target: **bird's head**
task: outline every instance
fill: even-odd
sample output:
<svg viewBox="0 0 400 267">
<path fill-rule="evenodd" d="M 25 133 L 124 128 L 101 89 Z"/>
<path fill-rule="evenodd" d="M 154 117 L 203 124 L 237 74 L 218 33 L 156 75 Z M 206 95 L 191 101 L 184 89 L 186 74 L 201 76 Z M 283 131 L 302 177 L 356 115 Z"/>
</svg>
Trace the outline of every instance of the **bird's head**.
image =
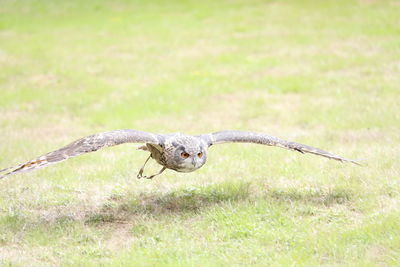
<svg viewBox="0 0 400 267">
<path fill-rule="evenodd" d="M 205 164 L 207 157 L 207 150 L 208 146 L 200 139 L 195 137 L 189 136 L 180 136 L 172 142 L 173 151 L 174 170 L 181 172 L 190 172 L 200 168 Z"/>
</svg>

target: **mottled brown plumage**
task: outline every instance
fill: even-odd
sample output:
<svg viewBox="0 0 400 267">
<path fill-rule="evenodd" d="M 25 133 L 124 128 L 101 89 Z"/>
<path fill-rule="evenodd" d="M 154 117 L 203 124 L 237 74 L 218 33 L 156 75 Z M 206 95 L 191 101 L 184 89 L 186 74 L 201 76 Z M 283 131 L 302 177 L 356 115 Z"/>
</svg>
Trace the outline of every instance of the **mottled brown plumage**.
<svg viewBox="0 0 400 267">
<path fill-rule="evenodd" d="M 19 173 L 41 168 L 67 159 L 85 153 L 93 152 L 105 147 L 113 146 L 125 143 L 145 143 L 140 149 L 150 152 L 150 155 L 143 166 L 139 171 L 138 178 L 152 178 L 157 175 L 162 173 L 165 169 L 171 169 L 180 172 L 190 172 L 200 168 L 206 163 L 208 148 L 213 145 L 230 142 L 264 144 L 262 145 L 276 146 L 304 153 L 309 153 L 344 162 L 345 161 L 358 164 L 358 162 L 335 155 L 320 149 L 294 142 L 290 142 L 265 134 L 261 133 L 237 131 L 224 131 L 213 133 L 194 136 L 177 133 L 175 134 L 156 134 L 133 130 L 117 130 L 91 135 L 78 140 L 64 147 L 17 166 L 1 170 L 4 174 L 0 178 Z M 148 177 L 143 176 L 144 166 L 151 157 L 159 164 L 163 166 L 159 173 Z"/>
</svg>

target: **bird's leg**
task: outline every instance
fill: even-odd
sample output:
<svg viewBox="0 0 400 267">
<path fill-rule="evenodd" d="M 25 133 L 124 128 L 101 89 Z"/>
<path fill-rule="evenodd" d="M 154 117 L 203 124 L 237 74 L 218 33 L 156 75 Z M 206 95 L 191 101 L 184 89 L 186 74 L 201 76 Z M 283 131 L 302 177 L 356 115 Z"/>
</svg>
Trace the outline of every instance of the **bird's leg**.
<svg viewBox="0 0 400 267">
<path fill-rule="evenodd" d="M 144 169 L 146 164 L 149 160 L 151 157 L 151 155 L 150 155 L 145 162 L 139 171 L 138 175 L 137 173 L 137 178 L 140 179 L 142 178 L 147 179 L 151 179 L 156 176 L 162 173 L 166 168 L 167 167 L 163 167 L 157 174 L 149 176 L 143 176 Z"/>
<path fill-rule="evenodd" d="M 163 167 L 158 173 L 150 176 L 142 176 L 142 178 L 149 179 L 151 179 L 158 175 L 160 175 L 164 170 L 165 172 L 166 167 Z"/>
<path fill-rule="evenodd" d="M 142 167 L 140 169 L 137 175 L 138 180 L 139 179 L 144 178 L 143 174 L 146 163 L 148 162 L 151 157 L 151 154 L 146 160 Z"/>
</svg>

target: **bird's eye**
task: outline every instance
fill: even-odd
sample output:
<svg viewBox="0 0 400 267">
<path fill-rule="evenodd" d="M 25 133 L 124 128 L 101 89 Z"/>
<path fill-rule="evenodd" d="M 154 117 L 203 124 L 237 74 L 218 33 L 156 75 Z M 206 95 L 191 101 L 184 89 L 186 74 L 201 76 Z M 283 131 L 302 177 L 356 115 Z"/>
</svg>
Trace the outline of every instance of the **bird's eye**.
<svg viewBox="0 0 400 267">
<path fill-rule="evenodd" d="M 185 152 L 182 152 L 181 155 L 181 157 L 185 159 L 189 157 L 189 154 Z"/>
<path fill-rule="evenodd" d="M 203 154 L 204 153 L 200 152 L 197 154 L 199 158 L 202 158 Z"/>
</svg>

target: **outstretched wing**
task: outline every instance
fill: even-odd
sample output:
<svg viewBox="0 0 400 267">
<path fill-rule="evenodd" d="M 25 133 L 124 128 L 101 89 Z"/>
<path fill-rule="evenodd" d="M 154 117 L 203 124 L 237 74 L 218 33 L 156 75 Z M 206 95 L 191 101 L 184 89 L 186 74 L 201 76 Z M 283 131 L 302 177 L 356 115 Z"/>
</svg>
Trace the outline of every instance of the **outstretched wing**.
<svg viewBox="0 0 400 267">
<path fill-rule="evenodd" d="M 302 144 L 294 142 L 289 142 L 270 135 L 259 133 L 252 132 L 234 131 L 222 131 L 213 133 L 199 136 L 210 145 L 208 146 L 230 142 L 248 143 L 263 144 L 263 145 L 276 146 L 288 149 L 297 151 L 303 153 L 309 153 L 344 162 L 344 161 L 349 162 L 360 165 L 357 161 L 348 159 L 335 155 L 323 150 Z"/>
<path fill-rule="evenodd" d="M 0 176 L 0 179 L 6 176 L 22 172 L 30 171 L 35 169 L 42 168 L 49 165 L 60 162 L 72 157 L 85 153 L 93 152 L 105 147 L 113 146 L 125 143 L 148 143 L 157 145 L 161 144 L 161 136 L 155 134 L 134 130 L 117 130 L 113 131 L 100 133 L 88 136 L 78 140 L 62 148 L 39 157 L 20 165 L 6 169 L 0 170 L 0 173 L 10 171 Z"/>
</svg>

